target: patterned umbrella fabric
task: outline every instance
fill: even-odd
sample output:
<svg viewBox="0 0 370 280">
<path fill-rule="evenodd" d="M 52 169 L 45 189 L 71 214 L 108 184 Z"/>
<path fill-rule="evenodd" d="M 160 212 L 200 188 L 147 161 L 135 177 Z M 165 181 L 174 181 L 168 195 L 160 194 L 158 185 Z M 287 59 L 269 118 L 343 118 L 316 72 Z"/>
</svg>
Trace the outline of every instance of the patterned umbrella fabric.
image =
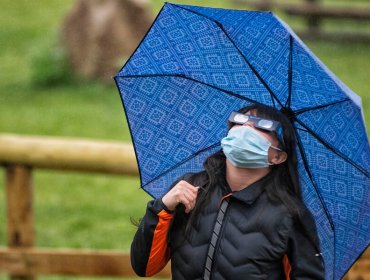
<svg viewBox="0 0 370 280">
<path fill-rule="evenodd" d="M 178 5 L 167 3 L 163 7 L 152 26 L 136 50 L 115 78 L 121 96 L 131 133 L 139 167 L 142 187 L 155 198 L 164 194 L 173 181 L 186 172 L 195 172 L 201 170 L 204 159 L 220 149 L 220 139 L 227 134 L 227 118 L 231 112 L 253 103 L 260 103 L 278 108 L 289 117 L 295 129 L 298 142 L 299 166 L 304 201 L 314 217 L 317 225 L 325 266 L 326 279 L 340 279 L 368 246 L 370 237 L 370 150 L 359 97 L 350 90 L 321 63 L 285 23 L 270 12 L 257 12 Z"/>
</svg>

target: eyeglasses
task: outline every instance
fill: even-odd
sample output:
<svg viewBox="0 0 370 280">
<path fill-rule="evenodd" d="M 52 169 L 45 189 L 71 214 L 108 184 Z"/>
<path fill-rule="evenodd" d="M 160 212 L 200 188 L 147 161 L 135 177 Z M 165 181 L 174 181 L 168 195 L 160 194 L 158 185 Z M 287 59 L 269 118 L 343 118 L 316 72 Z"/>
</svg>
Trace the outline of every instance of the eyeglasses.
<svg viewBox="0 0 370 280">
<path fill-rule="evenodd" d="M 270 132 L 274 132 L 282 145 L 285 146 L 284 140 L 283 137 L 283 131 L 281 123 L 277 121 L 262 118 L 251 115 L 246 115 L 242 113 L 236 112 L 232 112 L 230 116 L 229 117 L 228 121 L 235 124 L 243 125 L 248 122 L 252 122 L 254 126 L 257 130 L 258 129 Z"/>
</svg>

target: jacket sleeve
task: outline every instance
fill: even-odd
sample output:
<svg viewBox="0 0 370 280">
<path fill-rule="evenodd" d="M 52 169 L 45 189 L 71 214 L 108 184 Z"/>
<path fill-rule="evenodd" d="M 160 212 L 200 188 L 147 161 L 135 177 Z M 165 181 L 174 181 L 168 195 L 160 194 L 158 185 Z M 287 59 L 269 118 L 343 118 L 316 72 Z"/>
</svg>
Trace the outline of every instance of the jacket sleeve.
<svg viewBox="0 0 370 280">
<path fill-rule="evenodd" d="M 325 279 L 324 274 L 324 268 L 322 256 L 320 252 L 316 229 L 312 216 L 307 214 L 302 217 L 302 222 L 296 222 L 293 224 L 288 243 L 288 249 L 287 260 L 290 265 L 290 273 L 287 279 L 294 280 L 316 280 Z"/>
<path fill-rule="evenodd" d="M 147 276 L 151 276 L 162 270 L 170 259 L 170 254 L 168 245 L 167 236 L 173 216 L 173 214 L 168 211 L 164 205 L 161 199 L 151 200 L 148 204 L 146 212 L 138 228 L 131 245 L 131 264 L 136 274 L 143 277 Z"/>
</svg>

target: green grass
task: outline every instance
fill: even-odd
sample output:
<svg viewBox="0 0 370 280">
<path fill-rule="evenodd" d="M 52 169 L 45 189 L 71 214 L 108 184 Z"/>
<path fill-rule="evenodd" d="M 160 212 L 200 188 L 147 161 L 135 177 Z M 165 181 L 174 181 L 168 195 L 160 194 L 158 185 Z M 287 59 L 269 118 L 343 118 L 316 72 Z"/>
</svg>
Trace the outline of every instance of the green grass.
<svg viewBox="0 0 370 280">
<path fill-rule="evenodd" d="M 88 248 L 109 249 L 122 249 L 127 251 L 133 234 L 136 228 L 130 223 L 130 217 L 140 217 L 144 210 L 140 203 L 135 203 L 135 199 L 141 201 L 144 197 L 143 192 L 138 189 L 139 179 L 86 174 L 75 174 L 48 172 L 36 172 L 35 181 L 35 216 L 43 219 L 38 221 L 37 236 L 37 245 L 43 247 L 51 246 L 56 247 Z M 50 185 L 50 179 L 58 183 Z"/>
<path fill-rule="evenodd" d="M 78 83 L 46 88 L 36 87 L 32 84 L 32 56 L 38 48 L 54 41 L 57 37 L 57 30 L 64 15 L 74 1 L 44 0 L 31 1 L 23 0 L 1 0 L 0 17 L 0 133 L 12 133 L 30 135 L 47 135 L 125 141 L 131 141 L 118 94 L 114 85 L 104 85 L 94 82 L 82 81 Z M 34 175 L 34 191 L 35 201 L 34 205 L 37 245 L 42 247 L 110 249 L 128 251 L 135 228 L 130 222 L 130 217 L 139 218 L 144 213 L 146 202 L 150 197 L 143 191 L 139 189 L 139 182 L 138 178 L 35 170 Z M 308 45 L 327 66 L 352 89 L 362 97 L 367 124 L 370 120 L 370 78 L 370 44 L 337 44 L 321 42 L 307 42 Z M 5 214 L 4 171 L 0 170 L 0 246 L 6 245 Z M 201 1 L 205 6 L 230 7 L 226 1 Z M 156 0 L 151 2 L 153 11 L 157 12 L 164 2 Z M 200 4 L 195 1 L 172 1 L 177 3 Z M 45 279 L 64 279 L 67 277 L 45 277 Z"/>
<path fill-rule="evenodd" d="M 2 91 L 0 97 L 0 104 L 4 104 L 0 111 L 0 131 L 4 131 L 12 133 L 75 136 L 91 138 L 112 139 L 130 141 L 130 137 L 128 131 L 120 99 L 116 89 L 112 86 L 107 86 L 91 83 L 90 84 L 53 88 L 33 88 L 22 84 L 15 87 L 8 86 L 6 91 Z"/>
<path fill-rule="evenodd" d="M 45 88 L 32 87 L 31 75 L 32 67 L 31 63 L 34 52 L 46 42 L 54 41 L 57 36 L 57 29 L 66 11 L 73 1 L 1 1 L 0 20 L 0 43 L 0 133 L 13 133 L 29 135 L 49 135 L 125 141 L 131 141 L 117 90 L 113 84 L 107 85 L 84 81 L 74 85 Z M 35 170 L 34 175 L 34 209 L 36 232 L 36 245 L 41 247 L 110 249 L 128 251 L 136 227 L 131 224 L 130 217 L 140 218 L 144 213 L 146 201 L 151 198 L 143 191 L 139 190 L 139 178 L 102 175 L 45 171 Z M 4 188 L 4 172 L 1 168 L 0 175 L 0 246 L 6 245 L 5 197 Z M 68 277 L 38 277 L 48 279 L 64 279 Z M 5 279 L 4 275 L 0 279 Z"/>
</svg>

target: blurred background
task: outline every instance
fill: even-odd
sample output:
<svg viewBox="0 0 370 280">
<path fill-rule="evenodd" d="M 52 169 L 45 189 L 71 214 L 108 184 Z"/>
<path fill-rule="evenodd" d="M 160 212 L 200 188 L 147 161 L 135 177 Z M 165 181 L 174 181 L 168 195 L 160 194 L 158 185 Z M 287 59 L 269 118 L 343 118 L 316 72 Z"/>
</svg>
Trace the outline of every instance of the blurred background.
<svg viewBox="0 0 370 280">
<path fill-rule="evenodd" d="M 115 141 L 130 143 L 131 140 L 119 95 L 114 83 L 113 77 L 123 65 L 142 38 L 162 6 L 164 1 L 154 0 L 63 0 L 0 0 L 0 133 L 81 138 Z M 129 251 L 130 243 L 136 229 L 131 222 L 131 218 L 138 219 L 143 215 L 149 196 L 140 189 L 140 180 L 136 177 L 35 170 L 33 174 L 36 246 L 52 248 L 85 248 Z M 370 123 L 370 27 L 369 0 L 343 1 L 325 0 L 315 1 L 339 10 L 326 18 L 303 17 L 299 10 L 289 10 L 290 5 L 302 5 L 309 1 L 300 0 L 290 1 L 241 1 L 231 0 L 187 1 L 171 1 L 186 4 L 241 9 L 272 9 L 297 32 L 316 55 L 348 86 L 362 98 L 366 124 Z M 0 247 L 6 246 L 5 172 L 2 167 L 0 174 Z M 63 279 L 68 277 L 43 277 L 39 279 Z M 353 11 L 349 16 L 342 11 Z M 0 275 L 0 279 L 6 279 L 5 275 Z"/>
</svg>

